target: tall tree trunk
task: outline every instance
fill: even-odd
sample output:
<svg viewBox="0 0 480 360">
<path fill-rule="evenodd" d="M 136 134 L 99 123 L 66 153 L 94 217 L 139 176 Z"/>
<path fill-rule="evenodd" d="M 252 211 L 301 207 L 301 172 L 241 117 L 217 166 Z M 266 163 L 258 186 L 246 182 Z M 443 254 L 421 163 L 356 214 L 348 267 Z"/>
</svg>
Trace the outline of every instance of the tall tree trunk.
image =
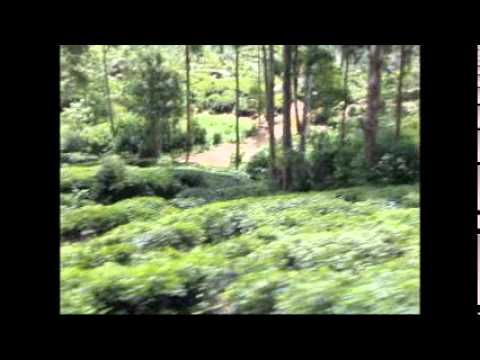
<svg viewBox="0 0 480 360">
<path fill-rule="evenodd" d="M 292 45 L 284 45 L 284 65 L 283 98 L 283 146 L 284 156 L 283 179 L 283 190 L 287 191 L 291 189 L 292 181 L 292 170 L 291 166 L 292 146 L 291 123 L 290 115 L 291 103 L 291 85 L 292 51 Z"/>
<path fill-rule="evenodd" d="M 406 45 L 401 45 L 400 54 L 400 68 L 399 73 L 397 93 L 396 102 L 396 110 L 395 114 L 396 120 L 396 130 L 395 135 L 397 140 L 400 138 L 401 132 L 402 108 L 403 102 L 403 82 L 405 73 L 406 57 Z"/>
<path fill-rule="evenodd" d="M 270 161 L 271 178 L 274 180 L 276 179 L 276 159 L 274 117 L 275 117 L 274 108 L 274 74 L 273 69 L 274 57 L 273 46 L 269 44 L 268 55 L 267 54 L 267 49 L 264 44 L 262 47 L 263 54 L 264 72 L 265 84 L 266 106 L 266 120 L 268 125 L 269 137 Z"/>
<path fill-rule="evenodd" d="M 190 81 L 190 45 L 185 45 L 185 53 L 186 75 L 186 102 L 187 124 L 187 128 L 186 151 L 186 161 L 188 164 L 192 145 L 191 110 L 191 104 Z"/>
<path fill-rule="evenodd" d="M 108 69 L 108 61 L 107 59 L 108 45 L 103 45 L 102 47 L 103 53 L 103 57 L 104 79 L 105 93 L 106 97 L 108 110 L 108 114 L 112 136 L 115 137 L 116 135 L 116 131 L 114 121 L 114 116 L 111 95 L 109 80 Z"/>
<path fill-rule="evenodd" d="M 239 121 L 239 104 L 240 106 L 239 97 L 240 93 L 239 78 L 239 46 L 235 44 L 235 68 L 236 90 L 236 143 L 235 166 L 238 170 L 240 163 L 240 142 Z"/>
<path fill-rule="evenodd" d="M 312 80 L 312 72 L 311 65 L 307 65 L 305 71 L 305 104 L 303 114 L 303 122 L 301 126 L 300 152 L 305 155 L 306 147 L 306 140 L 308 135 L 309 127 L 309 119 L 311 104 L 311 97 L 313 81 Z"/>
<path fill-rule="evenodd" d="M 344 79 L 344 104 L 341 121 L 340 136 L 340 140 L 341 146 L 343 146 L 345 142 L 346 134 L 346 122 L 348 103 L 349 96 L 348 87 L 349 70 L 350 60 L 350 54 L 346 53 L 343 61 L 344 61 L 345 68 Z"/>
<path fill-rule="evenodd" d="M 258 125 L 259 129 L 261 125 L 262 105 L 261 107 L 262 89 L 262 80 L 261 69 L 262 65 L 261 54 L 261 47 L 257 45 L 258 51 L 257 55 L 258 73 L 258 96 L 257 103 L 258 101 L 257 107 Z"/>
<path fill-rule="evenodd" d="M 368 89 L 367 120 L 362 124 L 365 138 L 365 156 L 367 164 L 371 169 L 376 163 L 376 158 L 378 119 L 378 114 L 380 109 L 381 95 L 381 80 L 383 60 L 382 49 L 381 45 L 370 45 L 369 50 L 369 78 Z"/>
<path fill-rule="evenodd" d="M 301 122 L 299 114 L 298 103 L 298 72 L 299 74 L 298 66 L 299 68 L 298 59 L 298 45 L 294 45 L 293 68 L 293 94 L 296 122 L 297 134 L 301 134 L 302 133 Z"/>
</svg>

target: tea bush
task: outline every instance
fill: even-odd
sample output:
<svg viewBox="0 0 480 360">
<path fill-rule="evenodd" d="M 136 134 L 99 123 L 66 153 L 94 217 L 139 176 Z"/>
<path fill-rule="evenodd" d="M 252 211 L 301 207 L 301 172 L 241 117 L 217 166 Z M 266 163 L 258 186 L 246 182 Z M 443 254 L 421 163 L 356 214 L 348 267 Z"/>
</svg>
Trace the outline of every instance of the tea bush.
<svg viewBox="0 0 480 360">
<path fill-rule="evenodd" d="M 99 268 L 91 270 L 92 276 L 97 275 L 97 280 L 91 283 L 90 290 L 94 304 L 100 314 L 157 314 L 188 313 L 188 308 L 195 303 L 195 294 L 184 285 L 180 274 L 171 273 L 167 266 L 153 263 L 130 267 L 119 266 L 112 263 L 108 263 Z"/>
<path fill-rule="evenodd" d="M 184 222 L 175 224 L 157 231 L 147 233 L 133 239 L 133 243 L 142 249 L 151 249 L 153 248 L 170 246 L 174 248 L 182 250 L 189 249 L 196 245 L 201 244 L 204 240 L 204 235 L 202 229 L 194 223 L 187 223 Z"/>
<path fill-rule="evenodd" d="M 60 170 L 61 177 L 60 186 L 60 192 L 71 192 L 75 189 L 92 189 L 96 181 L 95 174 L 99 170 L 99 166 L 75 166 L 63 165 Z"/>
<path fill-rule="evenodd" d="M 110 208 L 106 209 L 101 205 L 89 205 L 63 214 L 61 224 L 61 236 L 67 239 L 79 237 L 82 231 L 87 230 L 93 230 L 96 232 L 100 233 L 122 224 L 128 222 L 128 216 L 116 208 Z"/>
<path fill-rule="evenodd" d="M 361 187 L 303 194 L 288 194 L 224 201 L 178 210 L 167 207 L 150 217 L 143 215 L 85 242 L 62 245 L 62 313 L 155 314 L 304 314 L 401 314 L 418 313 L 419 261 L 419 229 L 418 190 L 415 185 L 381 187 Z"/>
<path fill-rule="evenodd" d="M 182 184 L 175 178 L 171 169 L 167 167 L 166 168 L 156 167 L 145 168 L 133 167 L 127 168 L 123 162 L 116 160 L 112 161 L 107 159 L 97 174 L 97 180 L 95 189 L 95 197 L 98 202 L 105 203 L 112 203 L 121 200 L 137 196 L 150 196 L 154 195 L 163 197 L 168 199 L 173 198 L 182 188 Z"/>
<path fill-rule="evenodd" d="M 254 221 L 248 217 L 246 213 L 240 212 L 234 212 L 223 215 L 216 212 L 208 213 L 203 226 L 205 230 L 208 241 L 213 242 L 217 242 L 226 238 L 246 233 L 253 229 L 256 225 Z"/>
<path fill-rule="evenodd" d="M 153 217 L 160 217 L 162 209 L 166 207 L 167 203 L 164 199 L 152 197 L 144 197 L 131 199 L 119 202 L 113 205 L 106 206 L 100 205 L 88 205 L 62 213 L 61 224 L 61 235 L 66 238 L 77 238 L 81 235 L 82 231 L 89 230 L 93 230 L 97 235 L 115 227 L 126 223 L 134 219 L 139 219 L 146 220 Z"/>
<path fill-rule="evenodd" d="M 238 280 L 225 291 L 225 297 L 233 306 L 235 312 L 243 314 L 267 314 L 272 313 L 275 307 L 276 299 L 275 301 L 276 293 L 284 278 L 280 272 L 269 271 L 261 272 L 248 274 Z"/>
<path fill-rule="evenodd" d="M 129 264 L 132 257 L 135 253 L 137 249 L 136 245 L 125 243 L 108 245 L 101 247 L 94 243 L 79 247 L 78 244 L 67 245 L 62 248 L 62 267 L 66 268 L 71 267 L 76 267 L 84 269 L 91 269 L 102 265 L 109 262 L 113 262 L 123 265 Z"/>
</svg>

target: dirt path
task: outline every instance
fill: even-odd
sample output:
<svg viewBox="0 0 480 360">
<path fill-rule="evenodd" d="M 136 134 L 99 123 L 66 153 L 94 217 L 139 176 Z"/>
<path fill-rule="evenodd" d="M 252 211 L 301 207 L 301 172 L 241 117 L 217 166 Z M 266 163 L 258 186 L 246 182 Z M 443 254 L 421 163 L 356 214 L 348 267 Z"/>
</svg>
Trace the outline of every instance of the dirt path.
<svg viewBox="0 0 480 360">
<path fill-rule="evenodd" d="M 210 167 L 219 168 L 228 168 L 231 164 L 231 160 L 234 156 L 236 149 L 236 144 L 232 143 L 223 143 L 205 152 L 191 154 L 189 163 Z M 242 162 L 247 162 L 258 152 L 269 143 L 268 127 L 263 120 L 256 135 L 257 136 L 247 138 L 243 140 L 240 145 L 240 152 L 242 155 Z M 283 133 L 283 129 L 280 116 L 276 118 L 275 133 L 276 138 L 280 138 Z M 258 121 L 250 119 L 248 119 L 254 124 Z"/>
<path fill-rule="evenodd" d="M 191 155 L 189 163 L 216 168 L 228 168 L 231 164 L 231 160 L 234 156 L 237 146 L 233 143 L 224 143 L 214 147 L 208 151 L 197 153 Z M 253 156 L 263 148 L 269 144 L 268 125 L 263 117 L 256 136 L 244 139 L 240 146 L 240 152 L 242 155 L 242 162 L 245 163 L 251 160 Z M 281 139 L 283 132 L 283 116 L 278 114 L 275 118 L 275 139 Z M 295 114 L 293 105 L 292 104 L 291 116 L 292 122 L 292 134 L 296 133 Z M 252 125 L 258 123 L 258 121 L 250 118 L 241 118 L 241 121 L 251 121 Z M 303 115 L 303 105 L 299 101 L 299 115 L 301 119 Z M 181 161 L 185 161 L 185 156 L 183 155 L 176 160 Z"/>
</svg>

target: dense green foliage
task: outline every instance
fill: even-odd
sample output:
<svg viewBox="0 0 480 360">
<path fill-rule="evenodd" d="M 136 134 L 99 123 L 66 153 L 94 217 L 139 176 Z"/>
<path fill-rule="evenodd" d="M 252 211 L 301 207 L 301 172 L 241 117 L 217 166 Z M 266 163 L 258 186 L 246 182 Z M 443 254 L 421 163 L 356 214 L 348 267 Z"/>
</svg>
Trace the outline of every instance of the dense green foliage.
<svg viewBox="0 0 480 360">
<path fill-rule="evenodd" d="M 419 310 L 419 85 L 419 47 L 412 48 L 402 74 L 397 45 L 382 45 L 380 59 L 376 59 L 383 79 L 373 87 L 381 90 L 379 99 L 372 99 L 372 45 L 268 45 L 270 57 L 264 59 L 260 45 L 241 45 L 239 64 L 239 105 L 236 109 L 235 45 L 61 45 L 60 159 L 61 314 L 418 314 Z M 288 117 L 288 74 L 284 71 L 292 66 L 292 98 L 299 100 L 299 124 L 291 108 L 292 139 L 284 132 Z M 235 147 L 227 143 L 236 143 L 236 110 L 239 115 L 240 168 L 234 171 Z M 208 161 L 216 159 L 233 161 L 219 169 Z M 368 142 L 373 138 L 372 165 L 367 165 Z M 374 135 L 365 132 L 366 121 L 376 126 Z M 275 101 L 269 106 L 272 123 L 266 119 L 267 98 Z M 284 186 L 288 167 L 293 175 L 289 186 Z M 191 113 L 191 133 L 187 133 L 187 113 Z M 402 77 L 403 95 L 399 99 L 398 80 Z M 294 49 L 293 64 L 288 60 L 288 49 Z M 379 100 L 379 109 L 372 115 L 372 104 Z M 276 141 L 268 142 L 274 124 Z M 191 105 L 188 110 L 187 87 L 191 94 Z M 309 111 L 308 117 L 301 117 L 306 107 Z M 275 83 L 267 90 L 269 79 Z"/>
<path fill-rule="evenodd" d="M 62 313 L 154 314 L 209 313 L 348 313 L 404 314 L 418 312 L 418 255 L 419 227 L 418 194 L 415 185 L 385 188 L 356 188 L 319 193 L 283 195 L 235 200 L 170 212 L 162 212 L 155 218 L 148 210 L 139 218 L 90 240 L 62 247 Z M 118 213 L 125 209 L 126 203 L 118 203 Z M 114 208 L 104 207 L 106 213 Z"/>
</svg>

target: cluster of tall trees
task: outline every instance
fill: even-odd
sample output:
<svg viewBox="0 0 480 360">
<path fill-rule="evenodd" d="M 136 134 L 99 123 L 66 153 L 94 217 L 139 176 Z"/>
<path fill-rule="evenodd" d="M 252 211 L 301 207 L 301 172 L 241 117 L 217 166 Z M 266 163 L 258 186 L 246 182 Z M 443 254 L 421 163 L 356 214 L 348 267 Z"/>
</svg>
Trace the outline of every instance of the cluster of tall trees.
<svg viewBox="0 0 480 360">
<path fill-rule="evenodd" d="M 308 139 L 316 77 L 323 71 L 319 66 L 323 53 L 319 45 L 257 45 L 258 85 L 258 117 L 263 113 L 268 127 L 269 139 L 269 159 L 271 176 L 287 191 L 292 188 L 292 166 L 294 152 L 304 156 Z M 136 78 L 129 87 L 134 100 L 132 109 L 146 119 L 145 135 L 146 139 L 141 155 L 147 157 L 154 157 L 159 155 L 163 138 L 170 135 L 173 124 L 164 120 L 181 116 L 180 105 L 184 100 L 187 126 L 185 145 L 186 161 L 189 161 L 193 143 L 192 126 L 192 55 L 202 53 L 202 45 L 178 45 L 178 49 L 183 49 L 185 58 L 185 90 L 183 96 L 178 75 L 162 67 L 162 58 L 158 52 L 140 51 L 135 68 Z M 352 65 L 366 57 L 368 66 L 367 105 L 366 116 L 358 121 L 364 136 L 365 160 L 369 166 L 375 166 L 376 160 L 379 113 L 382 107 L 382 78 L 386 55 L 397 54 L 398 61 L 398 75 L 395 104 L 395 134 L 398 139 L 401 135 L 401 124 L 403 113 L 404 80 L 408 71 L 413 45 L 339 45 L 335 48 L 341 54 L 341 68 L 343 72 L 343 103 L 339 130 L 339 140 L 341 145 L 345 144 L 347 132 L 348 107 L 351 101 L 349 93 L 349 82 Z M 237 169 L 241 163 L 239 122 L 240 112 L 240 68 L 242 45 L 217 45 L 217 49 L 222 54 L 227 46 L 235 53 L 233 66 L 235 79 L 235 116 L 236 146 L 234 163 Z M 112 135 L 116 135 L 116 125 L 109 78 L 111 71 L 109 60 L 110 45 L 101 45 L 101 55 L 105 107 Z M 283 98 L 282 111 L 283 124 L 282 147 L 282 162 L 278 160 L 277 141 L 275 131 L 275 83 L 276 77 L 281 77 Z M 82 73 L 76 69 L 83 53 L 88 52 L 88 45 L 63 45 L 64 59 L 70 64 L 66 68 L 70 70 L 69 76 L 78 78 L 78 84 L 82 83 Z M 292 138 L 292 121 L 300 139 L 299 148 L 294 151 Z M 303 104 L 301 117 L 298 105 L 300 99 Z M 294 116 L 292 120 L 292 104 Z"/>
<path fill-rule="evenodd" d="M 270 159 L 271 177 L 276 178 L 281 174 L 281 184 L 286 191 L 292 187 L 292 142 L 291 123 L 292 103 L 294 111 L 296 128 L 300 138 L 299 152 L 304 156 L 309 129 L 313 87 L 313 79 L 316 69 L 318 57 L 318 46 L 306 45 L 283 45 L 283 137 L 282 141 L 283 159 L 280 173 L 277 167 L 274 119 L 274 97 L 275 77 L 274 70 L 275 66 L 273 45 L 262 45 L 266 106 L 265 112 L 270 136 Z M 347 132 L 347 110 L 350 102 L 349 89 L 349 76 L 352 63 L 357 63 L 362 56 L 368 56 L 367 112 L 364 119 L 360 119 L 360 123 L 364 136 L 364 142 L 365 160 L 370 167 L 374 166 L 377 160 L 377 142 L 379 114 L 382 104 L 382 97 L 381 90 L 385 56 L 397 52 L 399 61 L 399 70 L 397 90 L 395 105 L 395 117 L 396 121 L 395 132 L 397 139 L 400 138 L 401 130 L 403 95 L 403 82 L 411 57 L 413 45 L 341 45 L 337 47 L 341 54 L 343 75 L 344 98 L 339 131 L 339 140 L 341 144 L 345 143 Z M 301 120 L 298 109 L 299 89 L 299 76 L 303 81 L 303 115 Z"/>
</svg>

